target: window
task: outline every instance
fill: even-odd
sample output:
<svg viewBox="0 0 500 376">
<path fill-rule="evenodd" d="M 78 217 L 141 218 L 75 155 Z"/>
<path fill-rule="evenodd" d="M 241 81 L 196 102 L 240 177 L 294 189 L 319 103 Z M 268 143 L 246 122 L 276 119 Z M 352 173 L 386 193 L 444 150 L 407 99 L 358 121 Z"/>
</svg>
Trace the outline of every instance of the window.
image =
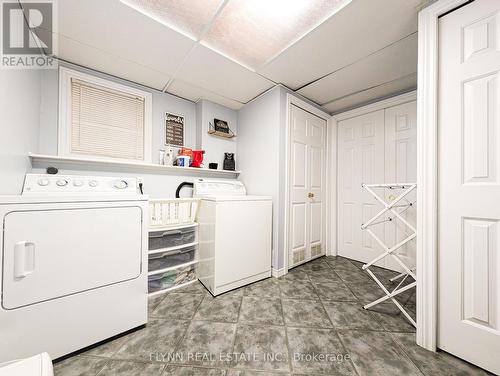
<svg viewBox="0 0 500 376">
<path fill-rule="evenodd" d="M 151 94 L 140 90 L 65 68 L 60 68 L 59 155 L 87 157 L 143 162 L 151 162 Z"/>
</svg>

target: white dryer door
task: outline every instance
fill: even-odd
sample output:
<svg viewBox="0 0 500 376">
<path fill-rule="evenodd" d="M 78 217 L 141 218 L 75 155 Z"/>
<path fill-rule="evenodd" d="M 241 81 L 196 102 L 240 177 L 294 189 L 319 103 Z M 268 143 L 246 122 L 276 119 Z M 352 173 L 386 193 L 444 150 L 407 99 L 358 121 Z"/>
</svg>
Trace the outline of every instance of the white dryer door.
<svg viewBox="0 0 500 376">
<path fill-rule="evenodd" d="M 2 305 L 4 309 L 13 309 L 135 278 L 141 274 L 142 230 L 141 221 L 142 213 L 140 207 L 116 207 L 112 208 L 97 208 L 54 210 L 19 211 L 8 213 L 4 218 L 3 273 L 2 289 L 3 297 Z"/>
</svg>

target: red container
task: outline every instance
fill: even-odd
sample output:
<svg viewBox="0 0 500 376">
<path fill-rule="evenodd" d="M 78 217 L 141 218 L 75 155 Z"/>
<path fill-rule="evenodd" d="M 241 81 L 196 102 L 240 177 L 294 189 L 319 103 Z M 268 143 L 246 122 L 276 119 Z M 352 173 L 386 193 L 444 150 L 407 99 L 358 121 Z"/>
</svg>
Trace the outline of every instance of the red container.
<svg viewBox="0 0 500 376">
<path fill-rule="evenodd" d="M 193 152 L 192 150 L 192 160 L 191 167 L 198 167 L 198 168 L 202 167 L 203 161 L 203 156 L 205 152 L 204 150 L 197 150 L 199 151 L 194 150 Z"/>
</svg>

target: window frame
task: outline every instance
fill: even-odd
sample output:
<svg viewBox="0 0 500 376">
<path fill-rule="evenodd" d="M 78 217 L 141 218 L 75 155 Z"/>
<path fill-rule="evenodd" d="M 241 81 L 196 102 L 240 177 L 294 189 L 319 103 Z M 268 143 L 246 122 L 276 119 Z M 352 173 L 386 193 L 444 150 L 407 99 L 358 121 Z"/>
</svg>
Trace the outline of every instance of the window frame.
<svg viewBox="0 0 500 376">
<path fill-rule="evenodd" d="M 152 163 L 152 94 L 148 92 L 129 86 L 98 77 L 79 71 L 65 67 L 59 67 L 59 105 L 58 128 L 58 156 L 86 159 L 90 159 L 112 162 Z M 71 128 L 72 124 L 71 119 L 72 115 L 71 110 L 71 79 L 76 79 L 112 90 L 118 91 L 143 98 L 144 102 L 144 137 L 143 141 L 144 159 L 140 160 L 124 158 L 116 158 L 108 156 L 103 156 L 87 154 L 71 153 Z"/>
</svg>

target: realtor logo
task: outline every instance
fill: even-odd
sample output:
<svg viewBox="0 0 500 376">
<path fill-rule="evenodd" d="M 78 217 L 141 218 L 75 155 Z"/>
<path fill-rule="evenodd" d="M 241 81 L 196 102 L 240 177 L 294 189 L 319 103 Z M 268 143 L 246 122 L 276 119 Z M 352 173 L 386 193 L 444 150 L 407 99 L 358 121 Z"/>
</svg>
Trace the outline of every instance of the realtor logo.
<svg viewBox="0 0 500 376">
<path fill-rule="evenodd" d="M 52 1 L 42 0 L 38 2 L 5 0 L 1 2 L 2 38 L 2 46 L 1 50 L 2 54 L 2 68 L 27 69 L 50 69 L 57 68 L 57 59 L 53 58 L 56 46 L 55 39 L 55 6 Z"/>
</svg>

